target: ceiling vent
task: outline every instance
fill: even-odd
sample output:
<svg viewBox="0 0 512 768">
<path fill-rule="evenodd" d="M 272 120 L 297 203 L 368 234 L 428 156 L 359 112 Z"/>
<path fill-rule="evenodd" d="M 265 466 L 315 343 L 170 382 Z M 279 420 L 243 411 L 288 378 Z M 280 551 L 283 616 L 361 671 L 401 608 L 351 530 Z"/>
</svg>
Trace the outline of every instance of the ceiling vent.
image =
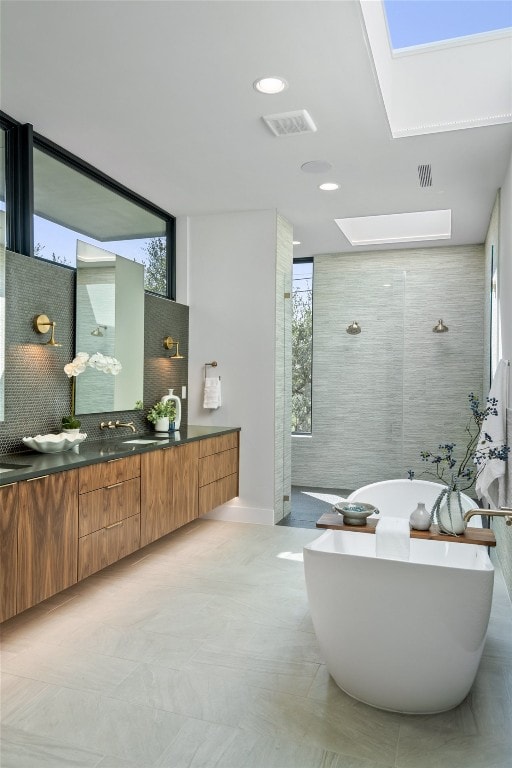
<svg viewBox="0 0 512 768">
<path fill-rule="evenodd" d="M 274 135 L 279 137 L 283 136 L 307 133 L 316 132 L 317 128 L 306 109 L 278 114 L 263 116 L 262 118 Z"/>
<path fill-rule="evenodd" d="M 431 164 L 418 165 L 418 173 L 420 185 L 423 188 L 432 186 Z"/>
</svg>

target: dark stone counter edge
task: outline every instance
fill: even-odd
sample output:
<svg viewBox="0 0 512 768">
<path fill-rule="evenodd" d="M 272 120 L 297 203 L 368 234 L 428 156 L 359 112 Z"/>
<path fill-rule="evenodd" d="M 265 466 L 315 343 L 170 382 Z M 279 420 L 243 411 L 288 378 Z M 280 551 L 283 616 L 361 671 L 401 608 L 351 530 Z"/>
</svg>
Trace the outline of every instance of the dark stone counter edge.
<svg viewBox="0 0 512 768">
<path fill-rule="evenodd" d="M 114 438 L 93 442 L 85 441 L 75 448 L 59 453 L 45 454 L 32 451 L 14 454 L 0 454 L 0 468 L 6 464 L 13 465 L 12 469 L 0 471 L 0 486 L 12 484 L 19 481 L 99 463 L 118 458 L 149 452 L 174 445 L 181 445 L 203 439 L 240 431 L 240 427 L 212 427 L 190 426 L 185 429 L 159 438 L 155 433 L 129 434 L 123 433 Z M 131 439 L 158 439 L 158 443 L 146 445 L 130 445 L 122 442 Z"/>
</svg>

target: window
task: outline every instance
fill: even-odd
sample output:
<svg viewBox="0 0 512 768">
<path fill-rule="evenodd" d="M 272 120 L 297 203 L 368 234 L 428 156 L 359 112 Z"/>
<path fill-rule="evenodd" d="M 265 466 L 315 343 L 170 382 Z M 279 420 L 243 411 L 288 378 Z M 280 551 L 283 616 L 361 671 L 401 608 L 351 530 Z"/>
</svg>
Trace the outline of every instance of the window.
<svg viewBox="0 0 512 768">
<path fill-rule="evenodd" d="M 292 297 L 293 303 L 292 326 L 292 434 L 310 434 L 312 430 L 312 343 L 313 309 L 312 291 L 313 283 L 313 259 L 298 260 L 293 262 L 293 292 Z"/>
<path fill-rule="evenodd" d="M 46 149 L 34 145 L 33 159 L 34 216 L 33 220 L 34 240 L 34 256 L 70 266 L 75 266 L 77 251 L 84 243 L 98 247 L 105 251 L 142 263 L 145 267 L 145 289 L 161 295 L 168 296 L 167 255 L 167 220 L 152 210 L 75 167 Z"/>
</svg>

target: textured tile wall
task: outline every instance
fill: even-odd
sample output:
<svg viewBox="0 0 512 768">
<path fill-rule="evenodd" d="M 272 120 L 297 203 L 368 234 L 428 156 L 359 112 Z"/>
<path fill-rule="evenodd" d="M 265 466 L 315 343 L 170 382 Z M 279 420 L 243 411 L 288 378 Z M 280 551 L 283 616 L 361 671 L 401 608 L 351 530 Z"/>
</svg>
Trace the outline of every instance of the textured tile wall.
<svg viewBox="0 0 512 768">
<path fill-rule="evenodd" d="M 64 365 L 72 359 L 74 354 L 75 270 L 7 251 L 6 256 L 6 364 L 5 387 L 5 421 L 0 422 L 0 454 L 25 450 L 21 437 L 59 431 L 62 416 L 69 413 L 71 390 L 70 383 L 63 370 Z M 188 385 L 188 307 L 146 293 L 145 297 L 144 370 L 144 407 L 146 412 L 172 386 L 181 397 L 181 387 Z M 142 431 L 153 428 L 145 418 L 145 412 L 125 411 L 100 413 L 81 416 L 82 428 L 91 440 L 119 438 L 121 430 L 100 430 L 99 422 L 111 420 L 133 420 L 138 430 Z M 63 344 L 60 348 L 43 347 L 40 342 L 46 340 L 32 329 L 32 317 L 43 312 L 56 321 L 56 339 Z M 170 361 L 170 352 L 163 348 L 162 339 L 169 334 L 178 339 L 184 360 Z M 187 400 L 183 400 L 182 426 L 187 425 Z"/>
<path fill-rule="evenodd" d="M 292 241 L 292 226 L 279 215 L 277 219 L 276 262 L 276 335 L 275 358 L 275 437 L 274 447 L 275 455 L 274 512 L 274 522 L 277 523 L 291 511 L 291 358 L 291 297 L 293 250 Z M 288 500 L 284 500 L 284 496 L 288 496 Z"/>
<path fill-rule="evenodd" d="M 472 391 L 481 396 L 482 386 L 484 287 L 484 267 L 483 246 L 471 246 L 319 256 L 315 257 L 313 355 L 313 434 L 306 438 L 292 438 L 292 483 L 300 485 L 353 488 L 379 480 L 405 476 L 408 466 L 419 472 L 425 468 L 418 455 L 422 449 L 435 449 L 443 441 L 465 445 L 464 429 L 469 415 L 467 395 Z M 441 317 L 451 329 L 446 334 L 432 334 L 432 327 Z M 362 333 L 354 337 L 344 331 L 353 319 L 361 323 Z"/>
</svg>

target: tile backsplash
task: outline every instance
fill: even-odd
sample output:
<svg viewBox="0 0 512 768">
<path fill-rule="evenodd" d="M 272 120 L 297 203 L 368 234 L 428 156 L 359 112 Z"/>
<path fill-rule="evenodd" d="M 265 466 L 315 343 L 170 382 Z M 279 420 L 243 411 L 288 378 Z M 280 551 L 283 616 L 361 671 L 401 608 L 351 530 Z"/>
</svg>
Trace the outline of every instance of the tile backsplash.
<svg viewBox="0 0 512 768">
<path fill-rule="evenodd" d="M 59 431 L 62 417 L 70 412 L 71 383 L 62 369 L 74 357 L 75 321 L 75 269 L 6 251 L 5 351 L 5 421 L 0 423 L 0 453 L 11 453 L 25 450 L 21 437 Z M 152 428 L 144 414 L 171 386 L 179 396 L 183 386 L 188 384 L 188 343 L 189 307 L 146 293 L 144 307 L 144 411 L 112 412 L 79 415 L 83 429 L 91 440 L 119 438 L 119 431 L 99 429 L 100 422 L 109 420 L 134 421 L 138 432 Z M 36 333 L 32 326 L 33 317 L 43 312 L 56 322 L 55 338 L 63 346 L 55 348 L 41 345 L 47 338 Z M 183 360 L 170 360 L 171 353 L 163 348 L 163 338 L 170 335 L 179 340 Z M 182 425 L 187 426 L 187 399 L 182 404 Z"/>
</svg>

